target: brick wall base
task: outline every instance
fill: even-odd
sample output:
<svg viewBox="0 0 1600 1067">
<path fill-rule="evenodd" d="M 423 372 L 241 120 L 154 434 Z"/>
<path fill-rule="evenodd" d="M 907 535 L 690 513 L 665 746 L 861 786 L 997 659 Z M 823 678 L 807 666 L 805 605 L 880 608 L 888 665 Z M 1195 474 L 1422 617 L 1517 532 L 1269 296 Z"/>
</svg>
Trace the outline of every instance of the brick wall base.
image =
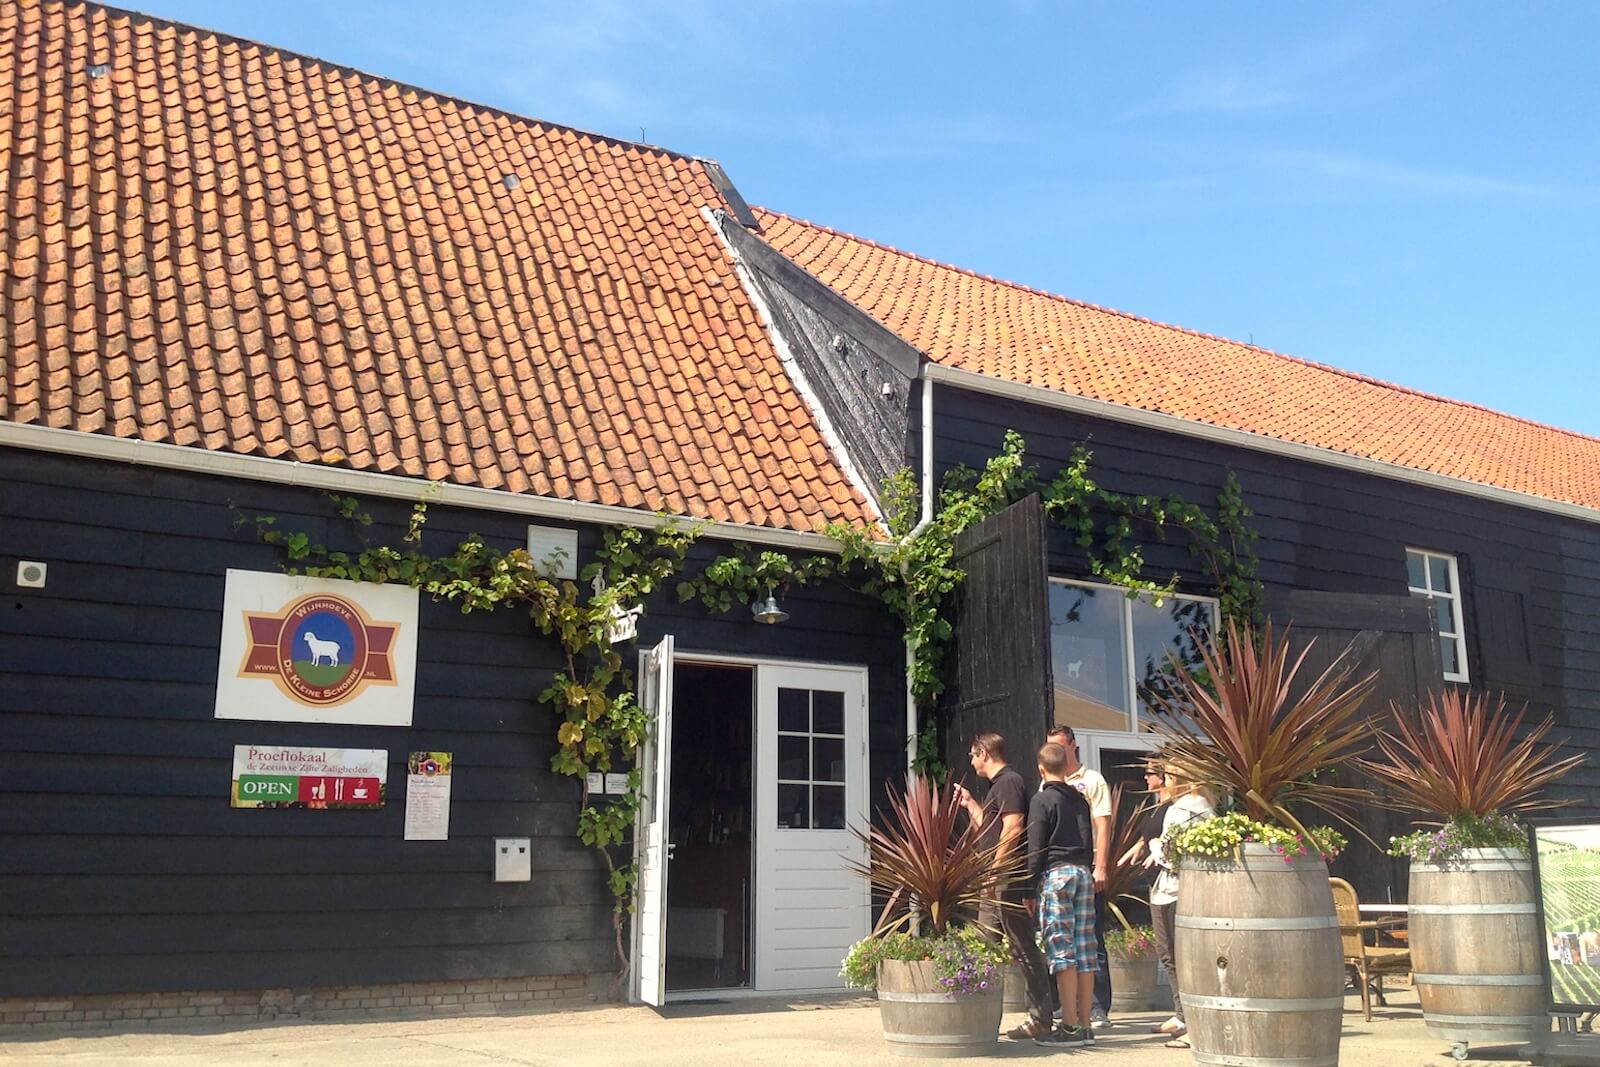
<svg viewBox="0 0 1600 1067">
<path fill-rule="evenodd" d="M 410 983 L 368 986 L 138 994 L 92 994 L 67 996 L 0 998 L 0 1036 L 20 1036 L 41 1030 L 168 1029 L 177 1026 L 251 1024 L 280 1019 L 329 1021 L 531 1012 L 572 1008 L 611 1000 L 615 975 L 600 974 Z"/>
</svg>

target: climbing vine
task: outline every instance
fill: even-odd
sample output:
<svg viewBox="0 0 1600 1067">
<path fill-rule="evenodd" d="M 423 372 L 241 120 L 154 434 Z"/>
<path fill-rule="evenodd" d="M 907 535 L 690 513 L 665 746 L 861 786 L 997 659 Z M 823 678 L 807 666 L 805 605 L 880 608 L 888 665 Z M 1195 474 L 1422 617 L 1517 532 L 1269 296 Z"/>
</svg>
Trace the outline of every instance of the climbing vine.
<svg viewBox="0 0 1600 1067">
<path fill-rule="evenodd" d="M 1177 590 L 1177 573 L 1160 582 L 1145 576 L 1143 549 L 1133 538 L 1141 526 L 1163 540 L 1171 529 L 1188 534 L 1190 550 L 1213 581 L 1223 617 L 1256 621 L 1261 613 L 1261 587 L 1256 575 L 1255 535 L 1236 475 L 1231 470 L 1217 499 L 1216 518 L 1174 494 L 1165 498 L 1116 494 L 1099 485 L 1090 475 L 1091 452 L 1079 446 L 1050 481 L 1024 461 L 1025 445 L 1019 433 L 1007 431 L 1000 451 L 978 472 L 959 467 L 946 476 L 933 517 L 918 526 L 919 486 L 909 470 L 901 470 L 886 481 L 883 494 L 889 541 L 876 541 L 857 528 L 835 523 L 826 532 L 844 547 L 838 559 L 815 556 L 795 560 L 783 553 L 738 549 L 713 561 L 699 577 L 678 583 L 680 601 L 698 597 L 710 610 L 724 611 L 760 590 L 812 584 L 827 578 L 841 578 L 884 603 L 901 625 L 910 655 L 910 687 L 925 720 L 913 757 L 917 769 L 936 774 L 943 770 L 936 724 L 929 712 L 945 686 L 944 659 L 952 629 L 944 608 L 964 574 L 953 563 L 956 538 L 969 527 L 1031 493 L 1038 493 L 1048 519 L 1071 534 L 1095 578 L 1159 601 Z"/>
<path fill-rule="evenodd" d="M 463 614 L 522 606 L 540 631 L 557 639 L 565 663 L 537 699 L 555 712 L 557 749 L 550 762 L 554 771 L 580 780 L 581 800 L 576 833 L 604 861 L 613 898 L 612 922 L 620 968 L 619 984 L 630 968 L 625 939 L 626 917 L 632 911 L 637 874 L 632 862 L 618 862 L 611 849 L 623 843 L 638 811 L 640 781 L 638 767 L 629 768 L 625 794 L 610 801 L 598 801 L 587 793 L 587 773 L 609 771 L 616 762 L 630 759 L 652 726 L 638 702 L 608 633 L 618 613 L 641 602 L 678 569 L 701 527 L 667 523 L 650 531 L 627 527 L 606 529 L 596 559 L 582 570 L 580 578 L 593 592 L 583 593 L 576 582 L 549 577 L 523 548 L 494 549 L 473 533 L 444 555 L 424 554 L 421 543 L 428 512 L 427 496 L 413 507 L 400 547 L 367 544 L 357 553 L 329 549 L 302 532 L 282 532 L 272 516 L 252 519 L 259 538 L 283 551 L 287 573 L 378 583 L 400 583 L 458 605 Z M 328 494 L 337 514 L 363 528 L 373 521 L 354 498 Z"/>
<path fill-rule="evenodd" d="M 921 771 L 943 772 L 933 706 L 945 687 L 944 660 L 953 628 L 944 611 L 964 572 L 954 565 L 955 541 L 967 528 L 1032 493 L 1039 493 L 1047 518 L 1070 534 L 1095 578 L 1158 601 L 1176 591 L 1179 575 L 1160 581 L 1147 577 L 1139 533 L 1181 531 L 1218 596 L 1224 618 L 1256 620 L 1262 611 L 1254 532 L 1237 478 L 1230 471 L 1211 514 L 1179 497 L 1128 496 L 1107 491 L 1091 477 L 1091 453 L 1080 446 L 1049 481 L 1026 462 L 1021 435 L 1008 431 L 1000 451 L 979 472 L 960 468 L 946 475 L 933 515 L 919 524 L 920 486 L 907 469 L 887 478 L 882 496 L 889 538 L 880 540 L 843 523 L 825 530 L 841 546 L 838 555 L 791 555 L 739 545 L 676 583 L 678 601 L 699 600 L 709 612 L 724 613 L 772 592 L 836 579 L 882 602 L 901 626 L 909 653 L 909 687 L 925 721 L 913 757 Z M 608 632 L 619 612 L 639 604 L 679 572 L 702 527 L 665 521 L 656 529 L 608 528 L 594 560 L 582 570 L 580 583 L 551 577 L 521 548 L 499 550 L 470 534 L 445 554 L 429 555 L 421 547 L 433 492 L 414 505 L 399 546 L 367 544 L 355 552 L 334 550 L 265 516 L 238 519 L 282 552 L 287 573 L 378 583 L 401 583 L 458 606 L 463 613 L 519 607 L 563 650 L 563 667 L 537 697 L 557 718 L 552 770 L 578 779 L 582 796 L 576 834 L 603 859 L 614 900 L 612 919 L 622 983 L 630 972 L 624 927 L 634 905 L 636 870 L 613 853 L 633 826 L 639 803 L 640 770 L 629 768 L 626 794 L 607 803 L 588 796 L 586 776 L 629 760 L 652 727 Z M 328 494 L 337 514 L 362 530 L 373 523 L 354 498 Z"/>
</svg>

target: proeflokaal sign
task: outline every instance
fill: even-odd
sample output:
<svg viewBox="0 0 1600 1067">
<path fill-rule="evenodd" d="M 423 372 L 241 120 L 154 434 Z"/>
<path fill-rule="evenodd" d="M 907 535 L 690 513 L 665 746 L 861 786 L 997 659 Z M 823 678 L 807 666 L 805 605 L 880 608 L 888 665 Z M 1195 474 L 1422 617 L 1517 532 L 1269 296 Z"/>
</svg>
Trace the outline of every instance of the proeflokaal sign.
<svg viewBox="0 0 1600 1067">
<path fill-rule="evenodd" d="M 407 587 L 229 570 L 226 577 L 215 714 L 216 718 L 309 723 L 409 726 L 412 720 L 417 636 L 418 593 Z"/>
</svg>

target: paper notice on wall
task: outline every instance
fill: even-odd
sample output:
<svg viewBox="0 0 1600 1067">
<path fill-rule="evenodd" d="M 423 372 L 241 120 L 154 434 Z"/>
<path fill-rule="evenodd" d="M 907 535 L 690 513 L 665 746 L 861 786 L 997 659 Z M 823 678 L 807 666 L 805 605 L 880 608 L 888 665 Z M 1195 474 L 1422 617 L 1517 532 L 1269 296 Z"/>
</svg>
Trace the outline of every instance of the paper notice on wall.
<svg viewBox="0 0 1600 1067">
<path fill-rule="evenodd" d="M 408 758 L 408 766 L 404 840 L 448 840 L 451 787 L 452 755 L 447 752 L 411 752 Z"/>
</svg>

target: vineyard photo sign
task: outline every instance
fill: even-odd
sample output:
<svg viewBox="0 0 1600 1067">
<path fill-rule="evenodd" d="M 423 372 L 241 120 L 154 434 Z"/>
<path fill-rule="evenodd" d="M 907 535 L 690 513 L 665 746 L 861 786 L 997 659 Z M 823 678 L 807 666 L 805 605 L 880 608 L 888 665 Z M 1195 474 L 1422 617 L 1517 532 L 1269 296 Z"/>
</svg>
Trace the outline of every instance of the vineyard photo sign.
<svg viewBox="0 0 1600 1067">
<path fill-rule="evenodd" d="M 1546 946 L 1547 974 L 1552 1011 L 1562 1015 L 1600 1011 L 1600 823 L 1535 826 L 1531 833 L 1535 862 L 1536 884 Z"/>
</svg>

